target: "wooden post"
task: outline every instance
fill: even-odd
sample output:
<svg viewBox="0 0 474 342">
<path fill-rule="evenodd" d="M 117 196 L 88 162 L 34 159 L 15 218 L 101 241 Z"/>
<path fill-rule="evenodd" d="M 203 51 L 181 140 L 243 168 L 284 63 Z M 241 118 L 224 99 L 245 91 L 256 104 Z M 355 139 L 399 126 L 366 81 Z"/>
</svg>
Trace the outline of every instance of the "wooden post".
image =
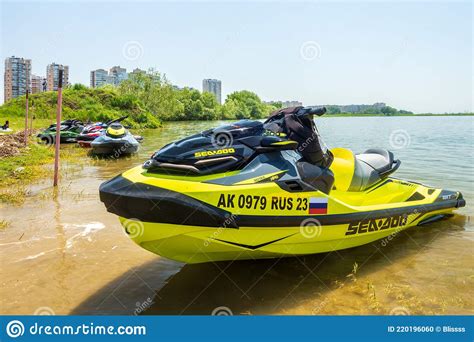
<svg viewBox="0 0 474 342">
<path fill-rule="evenodd" d="M 55 147 L 55 152 L 54 175 L 54 179 L 53 186 L 57 187 L 58 183 L 59 164 L 60 144 L 60 127 L 62 107 L 62 88 L 63 70 L 59 68 L 58 73 L 58 90 L 57 107 L 56 124 Z"/>
<path fill-rule="evenodd" d="M 29 135 L 31 135 L 33 131 L 33 122 L 35 110 L 34 109 L 34 101 L 33 99 L 31 105 L 32 115 L 30 117 L 30 122 Z"/>
<path fill-rule="evenodd" d="M 26 99 L 25 118 L 25 124 L 24 137 L 24 141 L 25 147 L 27 146 L 28 142 L 28 119 L 29 101 L 29 91 L 28 86 L 27 84 L 26 95 Z"/>
</svg>

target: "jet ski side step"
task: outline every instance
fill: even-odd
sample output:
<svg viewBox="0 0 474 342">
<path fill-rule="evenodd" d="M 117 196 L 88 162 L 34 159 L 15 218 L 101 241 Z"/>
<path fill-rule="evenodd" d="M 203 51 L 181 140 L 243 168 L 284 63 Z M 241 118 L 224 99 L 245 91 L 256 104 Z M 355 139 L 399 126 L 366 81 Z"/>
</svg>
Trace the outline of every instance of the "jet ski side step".
<svg viewBox="0 0 474 342">
<path fill-rule="evenodd" d="M 431 216 L 422 220 L 418 223 L 418 226 L 420 226 L 439 221 L 448 217 L 453 216 L 451 215 L 444 214 L 441 214 L 437 215 Z"/>
</svg>

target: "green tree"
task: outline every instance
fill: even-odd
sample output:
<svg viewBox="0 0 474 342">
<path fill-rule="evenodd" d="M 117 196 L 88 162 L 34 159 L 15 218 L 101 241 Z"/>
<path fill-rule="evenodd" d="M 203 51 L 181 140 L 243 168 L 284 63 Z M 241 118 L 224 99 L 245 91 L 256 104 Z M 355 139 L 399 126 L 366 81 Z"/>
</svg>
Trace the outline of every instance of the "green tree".
<svg viewBox="0 0 474 342">
<path fill-rule="evenodd" d="M 382 107 L 380 111 L 385 115 L 389 116 L 394 115 L 398 112 L 397 111 L 395 108 L 388 106 L 384 106 L 386 107 Z"/>
<path fill-rule="evenodd" d="M 237 107 L 237 112 L 235 116 L 238 119 L 248 118 L 255 119 L 259 119 L 264 117 L 268 114 L 266 106 L 255 93 L 248 91 L 245 90 L 241 91 L 237 91 L 227 96 L 226 102 L 232 100 Z"/>
<path fill-rule="evenodd" d="M 340 108 L 337 106 L 336 106 L 331 105 L 326 107 L 327 109 L 327 113 L 330 114 L 340 114 L 341 112 Z"/>
<path fill-rule="evenodd" d="M 131 75 L 129 78 L 121 83 L 118 88 L 118 92 L 122 95 L 131 95 L 136 96 L 139 101 L 157 118 L 164 120 L 181 120 L 185 119 L 184 110 L 184 106 L 179 100 L 176 91 L 166 77 L 158 72 L 151 69 L 148 73 L 144 74 L 140 73 Z"/>
</svg>

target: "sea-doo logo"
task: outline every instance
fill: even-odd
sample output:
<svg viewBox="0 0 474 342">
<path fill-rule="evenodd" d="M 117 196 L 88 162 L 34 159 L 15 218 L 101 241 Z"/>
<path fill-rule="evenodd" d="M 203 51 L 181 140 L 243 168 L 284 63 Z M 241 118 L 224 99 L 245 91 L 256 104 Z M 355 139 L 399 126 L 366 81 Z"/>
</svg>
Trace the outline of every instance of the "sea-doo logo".
<svg viewBox="0 0 474 342">
<path fill-rule="evenodd" d="M 356 222 L 350 223 L 346 232 L 345 235 L 361 234 L 364 233 L 377 231 L 386 229 L 391 228 L 401 227 L 406 225 L 407 221 L 407 215 L 402 215 L 400 216 L 393 216 L 385 218 L 377 219 L 368 219 Z"/>
<path fill-rule="evenodd" d="M 197 152 L 194 154 L 195 158 L 205 157 L 210 156 L 228 154 L 236 152 L 234 148 L 226 148 L 224 149 L 215 150 L 207 151 Z"/>
</svg>

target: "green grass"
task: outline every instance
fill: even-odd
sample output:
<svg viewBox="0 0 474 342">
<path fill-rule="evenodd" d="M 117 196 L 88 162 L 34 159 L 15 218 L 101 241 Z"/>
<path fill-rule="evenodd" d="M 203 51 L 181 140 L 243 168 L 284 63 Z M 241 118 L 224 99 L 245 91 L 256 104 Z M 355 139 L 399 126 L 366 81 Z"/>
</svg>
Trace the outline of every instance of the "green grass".
<svg viewBox="0 0 474 342">
<path fill-rule="evenodd" d="M 28 195 L 28 186 L 37 180 L 52 176 L 53 170 L 51 166 L 54 161 L 54 147 L 43 145 L 37 143 L 34 137 L 31 137 L 27 148 L 22 148 L 20 154 L 13 156 L 0 158 L 0 179 L 2 180 L 0 184 L 0 202 L 15 204 L 22 204 Z M 77 148 L 68 149 L 60 151 L 60 157 L 62 161 L 79 160 L 83 160 L 87 153 L 87 149 Z"/>
<path fill-rule="evenodd" d="M 0 116 L 0 125 L 3 125 L 7 119 L 9 121 L 10 127 L 14 132 L 16 132 L 24 130 L 25 126 L 25 120 L 24 116 L 22 117 L 13 116 L 9 117 L 5 116 Z M 33 120 L 33 129 L 42 129 L 47 127 L 51 124 L 55 122 L 53 119 L 50 119 L 38 118 Z M 32 116 L 30 114 L 29 119 L 28 128 L 30 128 L 30 121 Z"/>
<path fill-rule="evenodd" d="M 39 145 L 33 142 L 26 147 L 22 149 L 19 155 L 0 158 L 0 179 L 2 179 L 0 190 L 0 202 L 18 204 L 22 204 L 27 194 L 27 185 L 36 180 L 44 177 L 48 174 L 48 170 L 44 166 L 54 161 L 54 150 L 50 147 Z"/>
<path fill-rule="evenodd" d="M 5 157 L 0 160 L 0 179 L 2 179 L 2 186 L 9 186 L 20 182 L 24 182 L 37 177 L 39 170 L 38 168 L 45 164 L 50 163 L 54 160 L 54 150 L 52 148 L 34 143 L 30 143 L 28 147 L 21 150 L 21 154 L 9 157 Z"/>
</svg>

